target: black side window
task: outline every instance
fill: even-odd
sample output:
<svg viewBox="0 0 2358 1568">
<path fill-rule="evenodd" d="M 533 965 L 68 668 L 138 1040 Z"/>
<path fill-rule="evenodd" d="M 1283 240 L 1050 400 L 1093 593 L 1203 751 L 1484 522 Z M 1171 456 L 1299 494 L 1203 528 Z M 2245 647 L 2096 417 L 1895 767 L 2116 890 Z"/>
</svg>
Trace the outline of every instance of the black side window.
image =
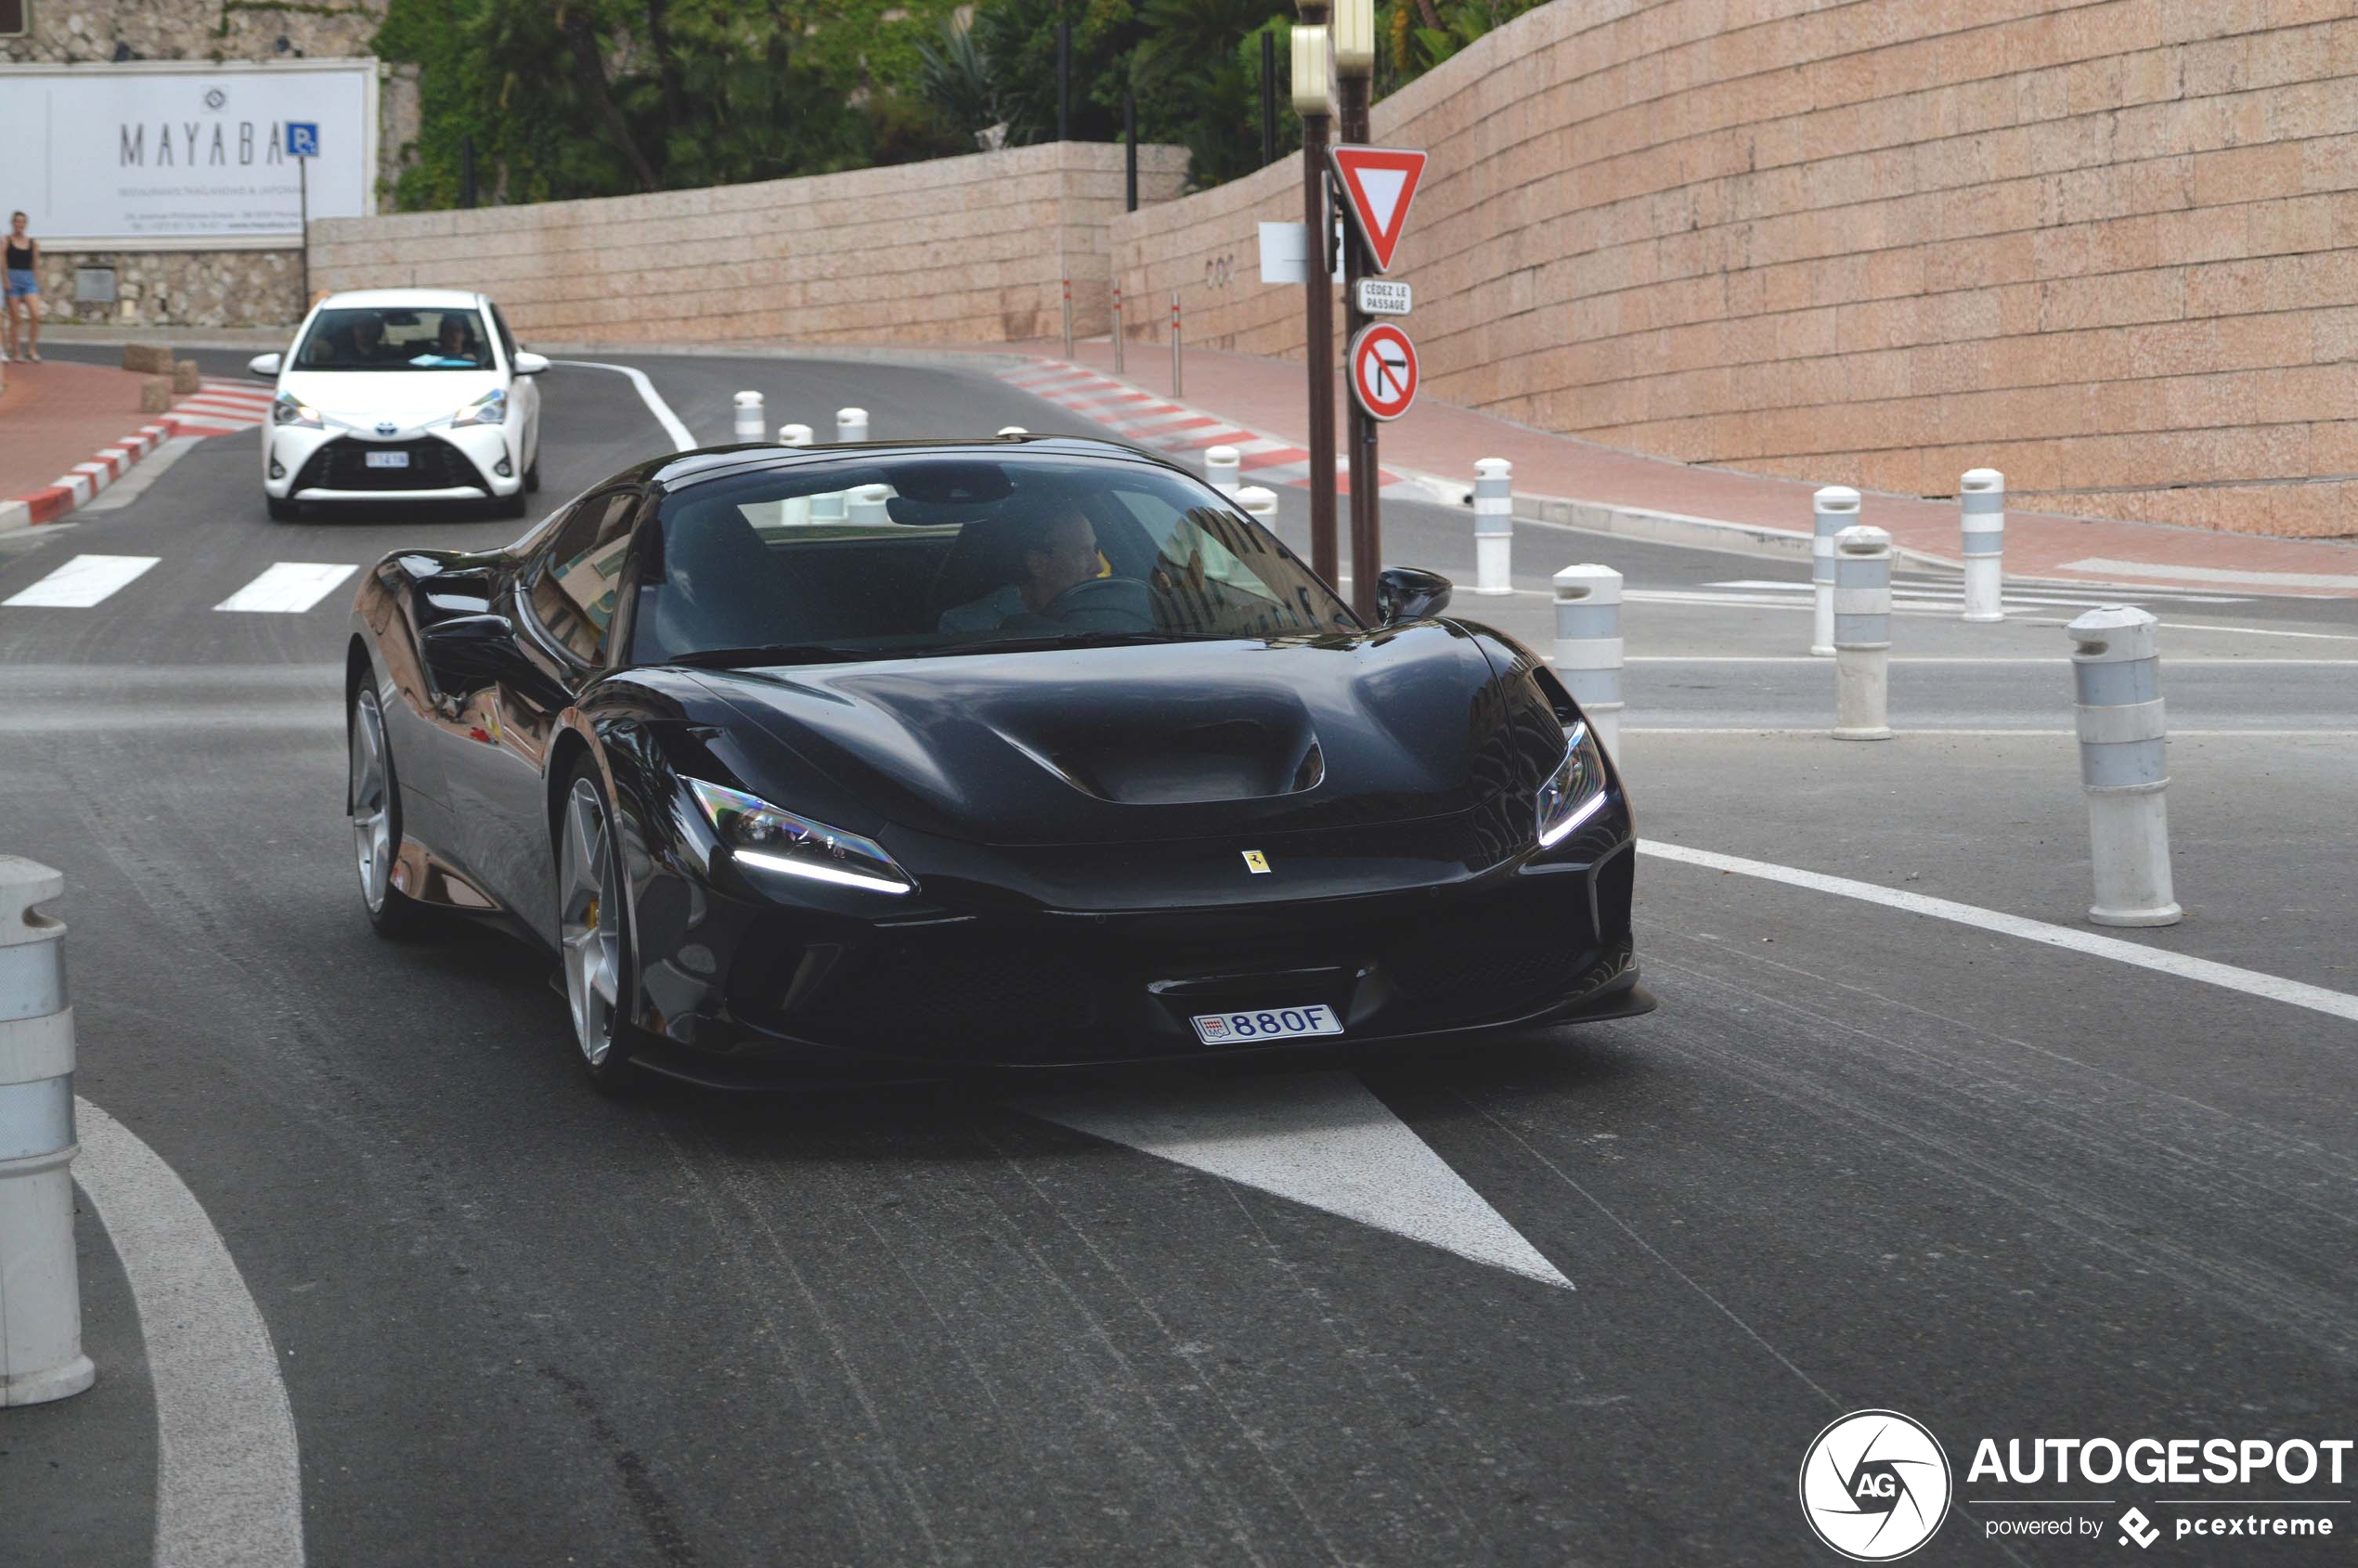
<svg viewBox="0 0 2358 1568">
<path fill-rule="evenodd" d="M 640 499 L 635 489 L 588 497 L 560 525 L 530 568 L 525 590 L 531 612 L 551 639 L 586 665 L 605 663 L 609 632 L 616 607 L 616 586 L 630 547 L 630 525 Z"/>
</svg>

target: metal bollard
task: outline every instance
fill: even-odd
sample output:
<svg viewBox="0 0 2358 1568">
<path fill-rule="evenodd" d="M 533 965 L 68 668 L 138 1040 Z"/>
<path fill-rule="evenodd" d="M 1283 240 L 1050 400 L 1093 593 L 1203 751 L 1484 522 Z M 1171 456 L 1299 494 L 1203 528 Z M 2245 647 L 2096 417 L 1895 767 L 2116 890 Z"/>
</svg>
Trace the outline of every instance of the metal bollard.
<svg viewBox="0 0 2358 1568">
<path fill-rule="evenodd" d="M 1846 740 L 1886 740 L 1893 734 L 1887 724 L 1891 546 L 1889 534 L 1878 527 L 1854 525 L 1835 536 L 1834 580 L 1832 591 L 1836 686 L 1836 723 L 1832 736 Z"/>
<path fill-rule="evenodd" d="M 1112 288 L 1112 333 L 1113 367 L 1117 374 L 1124 373 L 1124 342 L 1123 300 L 1121 288 L 1118 280 Z"/>
<path fill-rule="evenodd" d="M 1240 470 L 1241 453 L 1234 447 L 1222 445 L 1210 447 L 1205 452 L 1206 474 L 1208 482 L 1224 495 L 1236 496 L 1241 487 Z"/>
<path fill-rule="evenodd" d="M 1475 461 L 1476 478 L 1472 496 L 1477 551 L 1477 595 L 1503 595 L 1511 593 L 1510 559 L 1512 531 L 1511 502 L 1511 463 L 1508 460 L 1486 458 Z"/>
<path fill-rule="evenodd" d="M 1266 525 L 1274 525 L 1277 515 L 1278 499 L 1274 491 L 1259 486 L 1245 486 L 1234 492 L 1234 498 L 1246 512 Z"/>
<path fill-rule="evenodd" d="M 866 409 L 856 407 L 847 407 L 838 409 L 836 416 L 836 440 L 838 444 L 866 441 L 869 437 L 869 417 Z"/>
<path fill-rule="evenodd" d="M 1065 360 L 1069 361 L 1073 358 L 1074 343 L 1072 286 L 1069 275 L 1065 275 L 1062 279 L 1063 350 Z"/>
<path fill-rule="evenodd" d="M 996 434 L 1002 437 L 1026 436 L 1029 433 L 1025 426 L 1012 425 L 1001 427 Z"/>
<path fill-rule="evenodd" d="M 1860 507 L 1859 493 L 1851 487 L 1833 485 L 1815 491 L 1812 545 L 1813 627 L 1809 654 L 1818 656 L 1831 656 L 1834 654 L 1833 594 L 1834 583 L 1834 536 L 1858 522 Z"/>
<path fill-rule="evenodd" d="M 847 508 L 847 521 L 853 524 L 881 525 L 890 521 L 887 503 L 893 491 L 883 483 L 860 486 L 849 493 Z"/>
<path fill-rule="evenodd" d="M 1172 295 L 1171 317 L 1171 339 L 1173 395 L 1174 398 L 1183 395 L 1183 378 L 1181 331 L 1181 302 L 1179 292 L 1174 290 Z"/>
<path fill-rule="evenodd" d="M 2166 726 L 2161 693 L 2156 617 L 2136 606 L 2110 605 L 2085 612 L 2065 628 L 2077 645 L 2072 655 L 2081 773 L 2090 812 L 2095 900 L 2088 917 L 2096 924 L 2119 927 L 2175 925 L 2183 915 L 2173 895 L 2165 797 L 2167 784 Z"/>
<path fill-rule="evenodd" d="M 1592 732 L 1609 754 L 1617 754 L 1618 724 L 1623 706 L 1622 691 L 1624 643 L 1620 629 L 1623 574 L 1602 564 L 1582 564 L 1566 567 L 1554 575 L 1555 630 L 1553 663 L 1565 687 L 1588 721 Z"/>
<path fill-rule="evenodd" d="M 2002 601 L 2002 561 L 2004 512 L 2004 475 L 1995 469 L 1978 468 L 1965 472 L 1961 477 L 1962 548 L 1963 569 L 1963 621 L 1993 624 L 2004 620 Z"/>
<path fill-rule="evenodd" d="M 779 426 L 775 444 L 787 447 L 803 447 L 810 446 L 813 440 L 812 427 L 800 423 L 789 423 Z"/>
<path fill-rule="evenodd" d="M 740 442 L 758 442 L 761 440 L 766 425 L 763 395 L 756 391 L 740 391 L 734 395 L 734 438 Z"/>
<path fill-rule="evenodd" d="M 62 945 L 65 925 L 33 908 L 62 895 L 65 878 L 56 870 L 13 855 L 0 855 L 0 1407 L 65 1399 L 92 1386 L 96 1370 L 83 1351 L 70 1164 L 77 1153 L 71 1085 L 75 1058 L 72 1014 L 67 1002 Z"/>
</svg>

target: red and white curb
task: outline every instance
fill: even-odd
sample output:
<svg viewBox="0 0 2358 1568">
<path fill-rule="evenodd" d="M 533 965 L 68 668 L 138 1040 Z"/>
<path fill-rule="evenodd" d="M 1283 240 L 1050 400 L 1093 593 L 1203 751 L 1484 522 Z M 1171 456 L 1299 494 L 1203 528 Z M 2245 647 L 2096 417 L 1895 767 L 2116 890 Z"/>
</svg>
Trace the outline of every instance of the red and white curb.
<svg viewBox="0 0 2358 1568">
<path fill-rule="evenodd" d="M 1091 369 L 1054 359 L 1032 358 L 1023 365 L 998 372 L 999 379 L 1110 430 L 1136 445 L 1177 455 L 1192 455 L 1214 446 L 1233 446 L 1240 455 L 1239 478 L 1256 485 L 1307 486 L 1311 455 L 1299 446 L 1239 425 L 1206 411 L 1171 401 Z M 1433 498 L 1427 486 L 1389 470 L 1380 470 L 1380 495 L 1428 500 Z M 1338 491 L 1348 492 L 1348 476 L 1338 460 Z"/>
<path fill-rule="evenodd" d="M 168 440 L 180 436 L 206 437 L 255 427 L 265 422 L 273 395 L 231 382 L 205 381 L 200 392 L 177 404 L 170 413 L 77 464 L 49 485 L 12 499 L 0 499 L 0 530 L 54 523 L 87 502 Z"/>
</svg>

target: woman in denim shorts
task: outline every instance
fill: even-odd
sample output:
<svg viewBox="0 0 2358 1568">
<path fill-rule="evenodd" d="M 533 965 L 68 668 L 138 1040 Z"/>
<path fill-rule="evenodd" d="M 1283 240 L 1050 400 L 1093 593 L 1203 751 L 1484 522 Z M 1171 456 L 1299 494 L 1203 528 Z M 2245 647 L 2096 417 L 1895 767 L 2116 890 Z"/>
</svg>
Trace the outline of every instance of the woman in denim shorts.
<svg viewBox="0 0 2358 1568">
<path fill-rule="evenodd" d="M 5 290 L 0 292 L 6 310 L 6 357 L 17 357 L 21 336 L 22 357 L 38 363 L 39 292 L 36 274 L 39 258 L 39 243 L 28 235 L 28 215 L 20 210 L 12 214 L 5 254 Z"/>
</svg>

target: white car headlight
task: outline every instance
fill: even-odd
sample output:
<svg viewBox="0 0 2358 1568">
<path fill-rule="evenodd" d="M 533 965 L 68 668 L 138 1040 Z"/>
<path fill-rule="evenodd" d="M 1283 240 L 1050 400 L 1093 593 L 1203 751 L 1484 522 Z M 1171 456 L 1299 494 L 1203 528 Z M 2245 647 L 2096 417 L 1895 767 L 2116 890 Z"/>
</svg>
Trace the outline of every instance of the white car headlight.
<svg viewBox="0 0 2358 1568">
<path fill-rule="evenodd" d="M 271 407 L 274 425 L 323 428 L 322 417 L 317 410 L 301 402 L 290 394 L 279 393 Z"/>
<path fill-rule="evenodd" d="M 507 411 L 507 394 L 502 390 L 495 388 L 456 412 L 451 420 L 454 428 L 478 424 L 488 425 L 503 425 Z"/>
<path fill-rule="evenodd" d="M 1584 720 L 1572 726 L 1566 732 L 1568 752 L 1537 793 L 1537 842 L 1542 849 L 1556 845 L 1596 814 L 1607 801 L 1608 780 L 1601 750 Z"/>
<path fill-rule="evenodd" d="M 826 826 L 740 791 L 692 779 L 685 782 L 721 841 L 742 864 L 813 880 L 895 895 L 913 892 L 916 885 L 880 845 L 865 837 Z"/>
</svg>

